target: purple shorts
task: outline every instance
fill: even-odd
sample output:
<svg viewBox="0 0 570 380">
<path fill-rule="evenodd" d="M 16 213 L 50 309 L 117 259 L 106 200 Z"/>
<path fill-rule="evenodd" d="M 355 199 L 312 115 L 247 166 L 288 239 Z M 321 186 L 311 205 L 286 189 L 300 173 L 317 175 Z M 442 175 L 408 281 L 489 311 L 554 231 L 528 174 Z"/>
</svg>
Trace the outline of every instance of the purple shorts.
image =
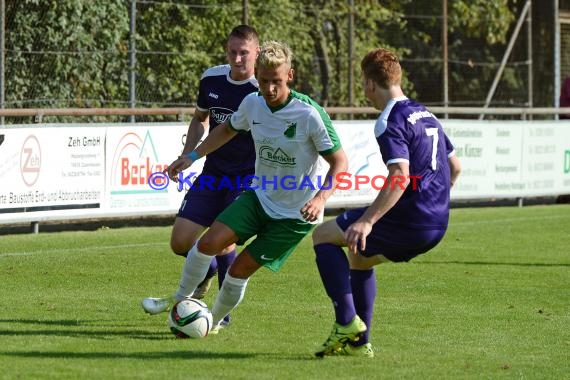
<svg viewBox="0 0 570 380">
<path fill-rule="evenodd" d="M 248 188 L 242 185 L 240 177 L 234 178 L 226 176 L 218 176 L 207 173 L 201 173 L 194 182 L 192 187 L 188 190 L 182 202 L 178 212 L 177 217 L 185 218 L 203 226 L 209 227 L 220 213 L 242 193 Z"/>
<path fill-rule="evenodd" d="M 366 241 L 366 249 L 360 253 L 368 257 L 381 254 L 389 260 L 395 262 L 409 261 L 415 257 L 432 249 L 441 241 L 446 232 L 446 228 L 432 229 L 413 229 L 400 226 L 380 220 L 374 224 L 371 232 Z M 337 217 L 336 221 L 340 228 L 344 231 L 361 217 L 368 207 L 349 210 Z"/>
</svg>

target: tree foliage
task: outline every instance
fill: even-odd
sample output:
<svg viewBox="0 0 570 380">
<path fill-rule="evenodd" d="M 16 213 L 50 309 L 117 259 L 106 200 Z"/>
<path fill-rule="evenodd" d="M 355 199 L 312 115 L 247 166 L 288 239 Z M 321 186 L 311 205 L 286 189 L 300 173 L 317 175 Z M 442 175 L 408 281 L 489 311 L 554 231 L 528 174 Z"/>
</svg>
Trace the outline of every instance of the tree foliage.
<svg viewBox="0 0 570 380">
<path fill-rule="evenodd" d="M 450 33 L 461 31 L 468 37 L 482 38 L 487 44 L 492 45 L 505 42 L 509 28 L 515 17 L 510 8 L 508 0 L 495 0 L 491 1 L 485 0 L 473 0 L 469 1 L 456 1 L 451 3 L 451 8 L 449 14 Z"/>
<path fill-rule="evenodd" d="M 381 47 L 393 49 L 401 56 L 406 75 L 404 86 L 409 95 L 428 102 L 441 102 L 441 56 L 442 1 L 414 0 L 355 0 L 353 9 L 350 1 L 332 0 L 269 0 L 249 2 L 248 20 L 259 32 L 262 40 L 282 40 L 290 45 L 295 55 L 296 78 L 293 86 L 327 106 L 347 106 L 351 97 L 353 105 L 362 106 L 368 105 L 362 93 L 359 64 L 362 56 L 371 49 Z M 7 2 L 6 65 L 6 99 L 8 107 L 51 106 L 75 107 L 124 106 L 128 102 L 129 14 L 131 0 L 61 0 L 55 1 L 20 0 Z M 207 67 L 225 62 L 225 45 L 228 32 L 242 20 L 242 1 L 224 1 L 138 0 L 136 8 L 136 98 L 138 106 L 186 106 L 195 104 L 200 75 Z M 457 99 L 483 99 L 496 67 L 477 65 L 481 62 L 497 62 L 497 51 L 503 48 L 523 0 L 449 0 L 449 29 L 450 61 L 471 62 L 478 70 L 450 71 L 450 84 Z M 525 80 L 507 69 L 508 86 L 520 88 Z M 352 14 L 354 22 L 351 41 L 348 24 Z M 469 50 L 470 43 L 476 43 L 485 48 Z"/>
<path fill-rule="evenodd" d="M 110 100 L 121 99 L 126 100 L 127 76 L 124 69 L 127 48 L 124 38 L 128 31 L 128 15 L 124 11 L 124 2 L 117 0 L 98 2 L 79 0 L 42 1 L 37 0 L 21 0 L 6 2 L 6 32 L 6 49 L 11 53 L 6 55 L 6 100 L 9 106 L 18 107 L 28 107 L 31 99 L 43 99 L 46 106 L 64 106 L 73 105 L 81 107 L 101 106 Z"/>
</svg>

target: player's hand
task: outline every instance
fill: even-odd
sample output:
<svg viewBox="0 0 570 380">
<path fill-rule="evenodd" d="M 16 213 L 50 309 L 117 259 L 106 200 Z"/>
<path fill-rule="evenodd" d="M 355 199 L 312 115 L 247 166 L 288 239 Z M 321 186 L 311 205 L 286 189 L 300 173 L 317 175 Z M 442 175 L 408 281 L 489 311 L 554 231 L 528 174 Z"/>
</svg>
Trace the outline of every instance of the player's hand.
<svg viewBox="0 0 570 380">
<path fill-rule="evenodd" d="M 370 234 L 373 225 L 371 223 L 360 221 L 356 221 L 347 228 L 344 233 L 344 238 L 350 253 L 354 254 L 358 254 L 360 249 L 361 252 L 366 249 L 366 237 Z"/>
<path fill-rule="evenodd" d="M 320 198 L 317 197 L 310 200 L 301 208 L 300 212 L 303 219 L 309 222 L 317 221 L 324 208 L 325 202 Z"/>
<path fill-rule="evenodd" d="M 181 156 L 170 164 L 168 167 L 163 170 L 163 173 L 167 174 L 170 179 L 174 182 L 178 183 L 178 174 L 184 170 L 192 165 L 193 161 L 189 158 L 185 156 Z"/>
</svg>

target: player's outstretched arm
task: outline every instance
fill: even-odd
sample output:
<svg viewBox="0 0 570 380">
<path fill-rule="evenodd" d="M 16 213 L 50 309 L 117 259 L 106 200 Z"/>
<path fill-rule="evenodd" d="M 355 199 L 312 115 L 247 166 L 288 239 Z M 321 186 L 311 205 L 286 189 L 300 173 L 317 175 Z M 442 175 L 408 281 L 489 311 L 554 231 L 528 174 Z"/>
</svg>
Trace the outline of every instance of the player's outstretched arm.
<svg viewBox="0 0 570 380">
<path fill-rule="evenodd" d="M 194 150 L 209 127 L 208 122 L 209 115 L 208 111 L 204 111 L 196 110 L 194 115 L 189 125 L 186 135 L 185 144 L 180 156 L 169 165 L 164 171 L 173 181 L 177 182 L 177 177 L 173 177 L 180 171 L 177 162 L 182 156 Z M 169 174 L 172 172 L 173 175 Z"/>
<path fill-rule="evenodd" d="M 238 133 L 230 127 L 228 122 L 224 122 L 213 129 L 203 142 L 190 153 L 181 156 L 163 171 L 168 174 L 169 178 L 175 182 L 178 180 L 178 174 L 193 164 L 198 159 L 214 151 L 226 143 Z"/>
<path fill-rule="evenodd" d="M 229 126 L 229 122 L 227 121 L 214 128 L 204 140 L 194 151 L 198 154 L 198 158 L 202 157 L 216 150 L 225 144 L 235 136 L 237 132 Z"/>
<path fill-rule="evenodd" d="M 404 162 L 396 162 L 388 165 L 388 176 L 385 182 L 390 185 L 381 191 L 363 215 L 354 223 L 348 227 L 344 233 L 344 237 L 348 248 L 351 253 L 356 254 L 361 250 L 365 250 L 366 246 L 366 237 L 370 234 L 373 225 L 393 207 L 402 196 L 410 182 L 409 173 L 409 164 Z"/>
<path fill-rule="evenodd" d="M 329 165 L 329 169 L 327 173 L 325 181 L 322 187 L 315 195 L 312 199 L 308 201 L 300 211 L 305 220 L 312 222 L 318 219 L 320 214 L 324 208 L 327 200 L 334 192 L 338 184 L 337 175 L 348 170 L 348 159 L 343 149 L 341 148 L 336 151 L 323 157 Z"/>
</svg>

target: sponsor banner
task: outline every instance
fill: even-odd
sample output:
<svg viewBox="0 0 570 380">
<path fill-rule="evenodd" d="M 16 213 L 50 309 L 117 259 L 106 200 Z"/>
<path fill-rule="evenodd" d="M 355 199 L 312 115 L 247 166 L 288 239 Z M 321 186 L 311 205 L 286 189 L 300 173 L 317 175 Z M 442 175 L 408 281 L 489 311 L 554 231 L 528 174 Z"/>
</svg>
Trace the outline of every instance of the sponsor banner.
<svg viewBox="0 0 570 380">
<path fill-rule="evenodd" d="M 462 172 L 452 191 L 452 198 L 461 199 L 472 199 L 498 196 L 504 194 L 510 193 L 512 197 L 518 197 L 522 188 L 522 174 L 520 161 L 522 145 L 522 129 L 519 122 L 518 128 L 513 128 L 507 123 L 498 123 L 473 121 L 441 120 L 444 129 L 454 146 L 456 155 L 461 160 Z"/>
<path fill-rule="evenodd" d="M 487 121 L 441 120 L 444 130 L 454 145 L 457 157 L 461 160 L 462 172 L 451 193 L 452 200 L 486 199 L 491 198 L 510 198 L 570 194 L 570 124 L 563 122 L 541 121 Z M 387 171 L 380 154 L 373 131 L 375 121 L 333 121 L 349 160 L 349 173 L 364 174 L 371 178 L 377 175 L 386 175 Z M 370 184 L 348 190 L 336 191 L 327 204 L 328 207 L 350 207 L 370 204 L 378 193 Z"/>
<path fill-rule="evenodd" d="M 451 194 L 453 199 L 513 198 L 521 197 L 546 196 L 570 193 L 570 173 L 565 169 L 568 151 L 570 151 L 570 124 L 563 122 L 541 121 L 481 121 L 441 120 L 444 128 L 455 147 L 462 164 L 462 172 Z"/>
<path fill-rule="evenodd" d="M 0 222 L 56 220 L 91 217 L 176 214 L 188 185 L 180 192 L 176 184 L 170 183 L 162 188 L 165 176 L 157 176 L 150 187 L 149 182 L 153 173 L 160 172 L 180 154 L 184 145 L 188 123 L 134 124 L 67 124 L 13 125 L 0 129 Z M 444 128 L 454 145 L 462 164 L 462 173 L 450 196 L 456 200 L 527 197 L 570 194 L 570 123 L 549 121 L 485 121 L 441 120 Z M 371 178 L 388 175 L 373 133 L 374 120 L 361 121 L 333 121 L 342 144 L 349 158 L 349 172 L 352 185 L 336 191 L 327 204 L 328 208 L 342 208 L 366 205 L 373 201 L 379 191 L 370 183 L 358 183 L 356 176 Z M 201 173 L 204 158 L 185 171 Z M 328 164 L 321 159 L 324 171 Z"/>
<path fill-rule="evenodd" d="M 559 123 L 533 122 L 525 124 L 523 137 L 522 162 L 522 170 L 525 181 L 525 196 L 534 196 L 565 194 L 570 194 L 570 123 L 565 122 Z"/>
<path fill-rule="evenodd" d="M 184 191 L 178 191 L 176 184 L 172 183 L 164 176 L 155 174 L 163 171 L 182 151 L 188 124 L 172 123 L 173 124 L 147 125 L 135 124 L 131 125 L 107 126 L 106 188 L 107 196 L 104 206 L 107 210 L 112 211 L 122 210 L 127 211 L 138 210 L 142 212 L 147 211 L 177 212 L 184 195 Z M 199 160 L 190 170 L 200 172 L 204 160 Z M 153 185 L 149 187 L 149 179 Z"/>
<path fill-rule="evenodd" d="M 86 124 L 63 127 L 59 125 L 44 124 L 33 127 L 15 125 L 0 129 L 0 210 L 0 220 L 14 213 L 50 210 L 61 210 L 77 208 L 98 209 L 104 196 L 104 175 L 105 129 Z"/>
</svg>

